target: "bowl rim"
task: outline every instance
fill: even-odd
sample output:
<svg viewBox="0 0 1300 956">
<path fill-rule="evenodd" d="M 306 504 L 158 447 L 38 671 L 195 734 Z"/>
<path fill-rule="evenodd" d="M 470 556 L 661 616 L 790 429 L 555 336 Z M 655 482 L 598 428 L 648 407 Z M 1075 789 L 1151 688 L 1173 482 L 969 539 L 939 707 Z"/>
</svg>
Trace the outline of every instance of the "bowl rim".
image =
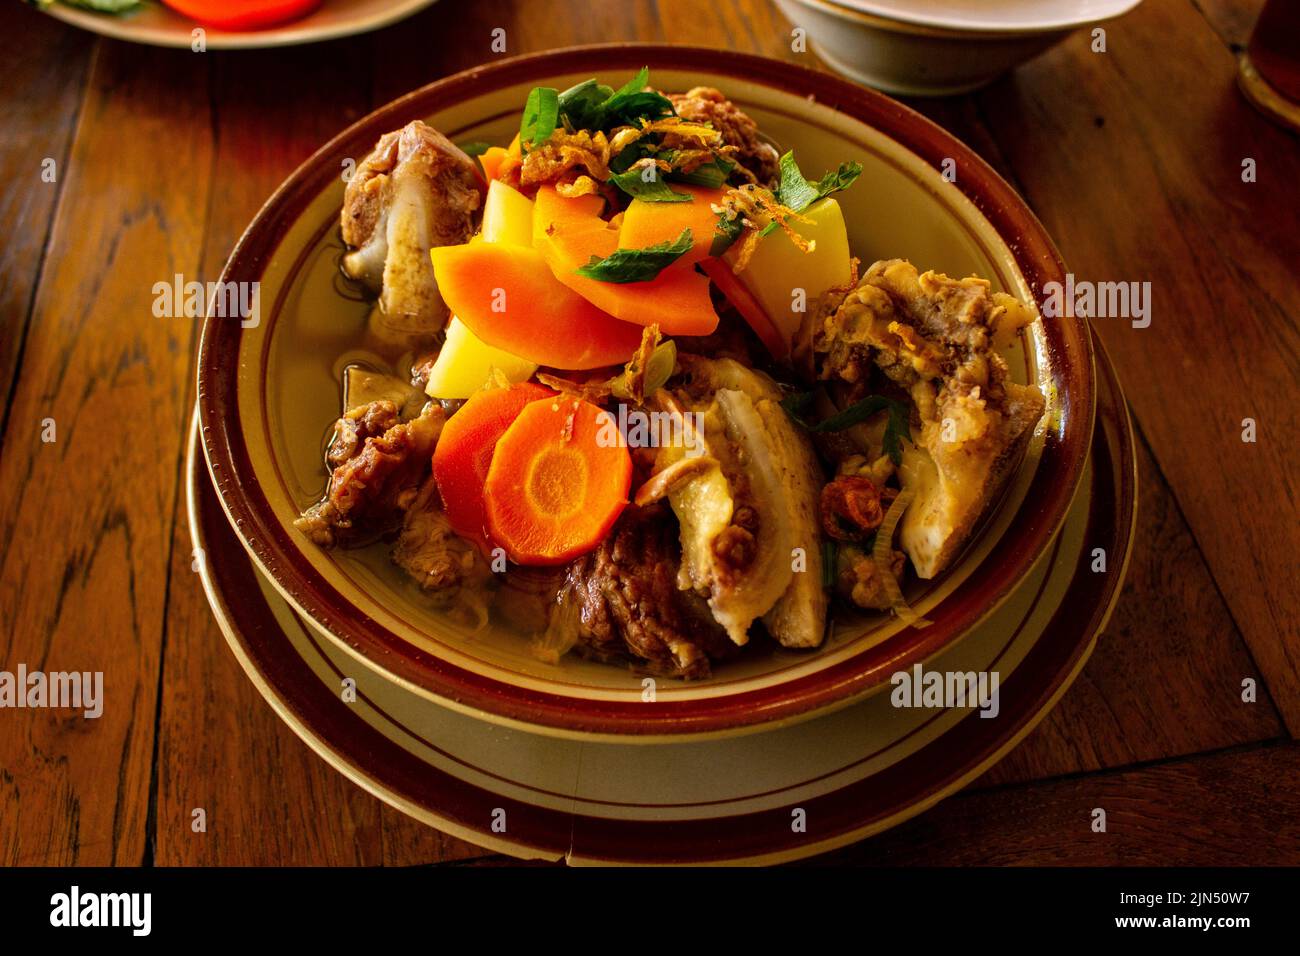
<svg viewBox="0 0 1300 956">
<path fill-rule="evenodd" d="M 1081 27 L 1104 23 L 1128 14 L 1141 4 L 1142 0 L 1112 0 L 1102 9 L 1086 16 L 1075 13 L 1048 16 L 1028 5 L 1019 19 L 993 20 L 978 13 L 964 14 L 956 12 L 948 15 L 928 9 L 871 0 L 820 0 L 826 4 L 856 14 L 860 22 L 886 31 L 967 40 L 1020 38 L 1075 30 Z"/>
<path fill-rule="evenodd" d="M 814 673 L 748 691 L 701 700 L 642 702 L 639 693 L 624 701 L 597 701 L 527 688 L 458 667 L 392 634 L 365 615 L 310 567 L 299 543 L 283 528 L 258 483 L 238 419 L 238 357 L 243 327 L 210 314 L 202 327 L 197 366 L 200 429 L 206 462 L 229 522 L 264 576 L 314 625 L 381 673 L 445 704 L 502 723 L 540 732 L 591 738 L 665 740 L 753 730 L 842 706 L 880 686 L 888 673 L 930 658 L 1004 599 L 1040 557 L 1060 527 L 1083 474 L 1095 420 L 1095 370 L 1091 336 L 1084 318 L 1063 318 L 1044 323 L 1042 345 L 1065 384 L 1058 390 L 1059 428 L 1048 430 L 1042 455 L 1019 512 L 1024 529 L 1004 533 L 984 560 L 942 605 L 948 627 L 905 628 L 888 640 Z M 950 133 L 894 99 L 821 71 L 747 53 L 668 44 L 598 44 L 563 48 L 515 57 L 453 74 L 389 102 L 347 127 L 304 161 L 271 195 L 237 242 L 221 274 L 221 282 L 257 281 L 287 226 L 337 175 L 337 157 L 364 155 L 382 133 L 432 113 L 463 96 L 482 92 L 484 82 L 512 86 L 544 73 L 599 72 L 638 68 L 700 70 L 807 96 L 877 130 L 937 170 L 945 159 L 955 159 L 964 173 L 955 184 L 1007 244 L 1029 288 L 1040 291 L 1047 281 L 1064 282 L 1066 268 L 1046 231 L 1022 199 L 987 163 Z"/>
</svg>

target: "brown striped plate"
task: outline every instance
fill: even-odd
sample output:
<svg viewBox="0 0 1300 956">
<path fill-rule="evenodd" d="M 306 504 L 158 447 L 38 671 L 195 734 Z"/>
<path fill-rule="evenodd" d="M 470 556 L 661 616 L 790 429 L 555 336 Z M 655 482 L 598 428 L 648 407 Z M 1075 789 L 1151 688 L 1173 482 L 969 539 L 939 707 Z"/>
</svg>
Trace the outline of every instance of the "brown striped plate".
<svg viewBox="0 0 1300 956">
<path fill-rule="evenodd" d="M 416 819 L 480 845 L 515 856 L 581 863 L 701 863 L 789 861 L 829 850 L 892 827 L 961 788 L 1011 750 L 1061 697 L 1090 654 L 1123 582 L 1136 519 L 1136 468 L 1128 412 L 1109 363 L 1099 349 L 1098 425 L 1080 493 L 1046 556 L 995 613 L 924 665 L 929 670 L 999 672 L 998 714 L 989 720 L 973 710 L 896 709 L 885 692 L 816 719 L 738 737 L 646 746 L 555 738 L 478 720 L 404 689 L 340 649 L 303 620 L 248 558 L 220 508 L 197 446 L 197 414 L 188 467 L 189 520 L 195 547 L 203 550 L 202 577 L 210 603 L 234 653 L 265 699 L 308 745 L 357 784 Z M 1096 547 L 1110 556 L 1106 573 L 1091 571 Z M 355 682 L 355 700 L 344 700 L 347 681 Z M 660 704 L 641 702 L 648 721 Z"/>
<path fill-rule="evenodd" d="M 930 658 L 992 614 L 1051 548 L 1081 479 L 1094 424 L 1094 364 L 1090 337 L 1083 319 L 1037 320 L 1006 355 L 1015 377 L 1042 385 L 1050 408 L 1001 504 L 949 573 L 911 589 L 908 599 L 934 624 L 920 631 L 880 614 L 838 618 L 825 646 L 813 653 L 749 648 L 705 682 L 660 682 L 654 720 L 640 706 L 641 678 L 623 669 L 566 656 L 557 666 L 536 660 L 519 634 L 496 626 L 472 635 L 436 609 L 391 563 L 385 546 L 326 553 L 291 527 L 300 510 L 323 493 L 322 440 L 339 411 L 339 356 L 356 356 L 368 305 L 343 294 L 338 282 L 338 215 L 347 161 L 361 159 L 382 132 L 425 118 L 456 140 L 508 141 L 529 88 L 541 84 L 562 88 L 593 75 L 616 84 L 647 63 L 654 83 L 669 89 L 714 85 L 738 101 L 782 147 L 794 147 L 804 169 L 821 171 L 853 159 L 865 166 L 861 180 L 841 196 L 855 252 L 866 261 L 898 255 L 958 277 L 975 273 L 1032 303 L 1047 281 L 1064 282 L 1065 269 L 1044 230 L 1016 194 L 983 161 L 949 134 L 891 99 L 818 72 L 751 56 L 681 47 L 619 46 L 565 50 L 504 61 L 447 78 L 385 106 L 323 147 L 279 188 L 240 240 L 223 274 L 224 281 L 260 283 L 260 322 L 248 328 L 235 319 L 210 317 L 204 327 L 199 364 L 199 404 L 204 450 L 223 508 L 265 576 L 322 637 L 396 685 L 464 713 L 515 728 L 589 739 L 654 741 L 735 734 L 786 723 L 849 704 L 880 687 L 894 670 Z"/>
</svg>

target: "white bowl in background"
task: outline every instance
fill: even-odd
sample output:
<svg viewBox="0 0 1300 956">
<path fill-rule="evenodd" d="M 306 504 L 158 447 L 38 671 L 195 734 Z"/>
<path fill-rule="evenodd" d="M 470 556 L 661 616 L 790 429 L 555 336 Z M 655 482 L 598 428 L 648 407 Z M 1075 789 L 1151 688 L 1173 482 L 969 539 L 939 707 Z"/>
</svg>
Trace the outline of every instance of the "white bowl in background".
<svg viewBox="0 0 1300 956">
<path fill-rule="evenodd" d="M 856 81 L 895 94 L 924 96 L 956 94 L 974 90 L 1067 37 L 1075 29 L 1109 20 L 1131 11 L 1141 0 L 936 0 L 921 5 L 900 0 L 773 0 L 795 27 L 804 27 L 816 53 L 835 71 Z"/>
</svg>

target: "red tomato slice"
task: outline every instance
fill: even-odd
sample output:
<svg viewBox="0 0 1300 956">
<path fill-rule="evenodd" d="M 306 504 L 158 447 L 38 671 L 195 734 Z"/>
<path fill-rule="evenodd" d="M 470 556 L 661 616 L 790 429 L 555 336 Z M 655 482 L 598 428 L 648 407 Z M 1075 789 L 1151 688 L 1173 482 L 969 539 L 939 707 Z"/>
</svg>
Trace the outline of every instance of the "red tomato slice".
<svg viewBox="0 0 1300 956">
<path fill-rule="evenodd" d="M 234 31 L 261 29 L 305 16 L 320 6 L 322 0 L 162 0 L 165 4 L 178 12 L 203 24 L 222 29 Z"/>
</svg>

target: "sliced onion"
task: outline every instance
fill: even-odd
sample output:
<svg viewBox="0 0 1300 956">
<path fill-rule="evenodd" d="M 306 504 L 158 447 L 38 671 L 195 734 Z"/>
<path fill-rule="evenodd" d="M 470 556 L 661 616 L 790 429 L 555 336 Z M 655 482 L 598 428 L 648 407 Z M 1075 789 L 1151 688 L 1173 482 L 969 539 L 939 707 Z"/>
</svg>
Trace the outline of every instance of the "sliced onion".
<svg viewBox="0 0 1300 956">
<path fill-rule="evenodd" d="M 904 488 L 892 502 L 876 532 L 872 553 L 872 560 L 881 577 L 883 586 L 890 603 L 890 607 L 900 620 L 918 629 L 929 626 L 932 622 L 918 615 L 907 602 L 891 569 L 894 532 L 906 509 L 916 495 L 915 488 Z"/>
<path fill-rule="evenodd" d="M 530 651 L 534 658 L 545 663 L 556 664 L 578 642 L 581 623 L 581 611 L 578 601 L 563 593 L 551 609 L 546 629 L 534 637 L 530 644 Z"/>
<path fill-rule="evenodd" d="M 468 630 L 468 637 L 474 637 L 484 631 L 488 625 L 490 616 L 487 603 L 482 596 L 476 593 L 471 588 L 462 588 L 458 595 L 457 602 L 450 615 L 459 623 L 463 623 Z"/>
</svg>

